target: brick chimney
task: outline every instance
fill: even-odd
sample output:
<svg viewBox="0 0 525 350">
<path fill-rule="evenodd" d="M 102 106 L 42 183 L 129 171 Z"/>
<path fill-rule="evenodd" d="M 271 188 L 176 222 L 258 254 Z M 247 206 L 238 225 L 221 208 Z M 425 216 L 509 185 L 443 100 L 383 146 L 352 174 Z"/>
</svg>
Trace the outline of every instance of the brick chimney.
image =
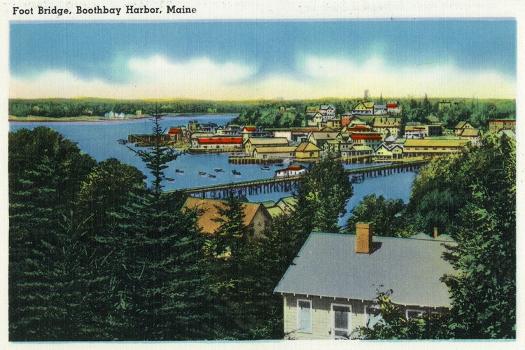
<svg viewBox="0 0 525 350">
<path fill-rule="evenodd" d="M 433 237 L 434 239 L 438 237 L 439 236 L 438 229 L 435 225 L 433 228 Z"/>
<path fill-rule="evenodd" d="M 356 230 L 355 253 L 361 253 L 370 254 L 372 251 L 372 245 L 373 227 L 371 223 L 358 222 L 356 225 Z"/>
</svg>

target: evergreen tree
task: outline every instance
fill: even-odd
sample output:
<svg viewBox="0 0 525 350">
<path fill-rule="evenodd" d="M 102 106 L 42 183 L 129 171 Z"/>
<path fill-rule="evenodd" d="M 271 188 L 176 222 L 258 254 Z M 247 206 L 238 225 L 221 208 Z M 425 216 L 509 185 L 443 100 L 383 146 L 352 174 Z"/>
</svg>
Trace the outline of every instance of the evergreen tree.
<svg viewBox="0 0 525 350">
<path fill-rule="evenodd" d="M 218 302 L 216 310 L 225 326 L 220 337 L 225 338 L 237 339 L 245 337 L 251 321 L 249 315 L 251 310 L 246 304 L 249 297 L 251 286 L 245 282 L 249 279 L 247 265 L 249 239 L 253 236 L 253 232 L 250 228 L 246 227 L 244 222 L 245 218 L 242 202 L 231 193 L 226 201 L 217 205 L 218 216 L 215 220 L 219 223 L 219 227 L 214 235 L 210 240 L 209 246 L 212 252 L 210 268 L 213 272 L 213 288 Z"/>
<path fill-rule="evenodd" d="M 299 184 L 298 193 L 297 214 L 309 228 L 316 230 L 330 232 L 339 232 L 338 218 L 346 212 L 345 206 L 349 198 L 353 193 L 353 189 L 347 174 L 346 175 L 342 164 L 332 155 L 328 155 L 322 159 L 319 163 L 315 164 L 301 180 Z"/>
<path fill-rule="evenodd" d="M 460 172 L 454 175 L 466 180 L 462 184 L 467 194 L 466 204 L 461 208 L 457 217 L 456 229 L 451 233 L 458 245 L 449 247 L 450 252 L 447 258 L 459 273 L 444 278 L 450 289 L 452 301 L 452 317 L 451 326 L 456 338 L 515 338 L 516 324 L 516 174 L 515 141 L 503 135 L 500 137 L 490 134 L 483 138 L 480 148 L 473 149 L 462 158 L 463 162 Z"/>
<path fill-rule="evenodd" d="M 457 212 L 443 209 L 442 213 L 449 224 L 450 229 L 446 233 L 450 234 L 457 244 L 446 244 L 447 251 L 443 258 L 450 262 L 456 271 L 452 275 L 443 276 L 442 280 L 449 288 L 452 307 L 449 313 L 438 319 L 434 319 L 431 325 L 428 320 L 421 320 L 419 329 L 412 327 L 408 333 L 406 324 L 400 323 L 399 317 L 384 318 L 386 324 L 377 330 L 365 332 L 365 337 L 379 339 L 396 338 L 399 334 L 409 334 L 409 338 L 443 338 L 490 339 L 515 338 L 516 326 L 516 176 L 515 141 L 503 135 L 486 134 L 482 139 L 480 147 L 470 147 L 467 152 L 454 157 L 436 160 L 420 172 L 415 182 L 410 204 L 413 215 L 417 215 L 420 205 L 425 210 L 425 204 L 421 204 L 420 197 L 425 198 L 425 192 L 431 192 L 433 198 L 439 197 L 440 192 L 444 194 L 454 192 L 462 201 L 460 205 L 456 204 Z M 440 332 L 432 333 L 427 330 L 437 328 Z"/>
<path fill-rule="evenodd" d="M 135 151 L 146 164 L 153 177 L 153 186 L 145 197 L 143 216 L 144 220 L 144 230 L 137 234 L 137 250 L 135 254 L 136 265 L 141 272 L 136 275 L 137 283 L 134 302 L 138 307 L 135 325 L 139 331 L 135 335 L 135 339 L 159 340 L 166 339 L 205 339 L 213 335 L 209 330 L 212 320 L 209 310 L 211 302 L 207 284 L 207 273 L 203 270 L 204 262 L 203 237 L 196 227 L 194 214 L 180 211 L 185 198 L 180 192 L 162 193 L 162 183 L 165 179 L 164 170 L 168 167 L 167 163 L 175 159 L 178 153 L 163 144 L 162 139 L 164 132 L 160 125 L 161 117 L 156 113 L 153 118 L 153 132 L 154 146 L 149 150 Z"/>
<path fill-rule="evenodd" d="M 83 242 L 90 250 L 91 259 L 90 270 L 96 277 L 97 282 L 93 291 L 94 298 L 87 300 L 93 313 L 100 316 L 98 339 L 129 339 L 135 336 L 134 312 L 139 306 L 134 304 L 134 293 L 140 271 L 135 262 L 135 256 L 138 246 L 137 234 L 144 230 L 143 218 L 145 190 L 144 175 L 134 167 L 125 165 L 114 159 L 109 159 L 98 164 L 85 179 L 81 185 L 77 207 L 87 229 Z"/>
<path fill-rule="evenodd" d="M 352 214 L 347 222 L 346 232 L 354 232 L 356 223 L 361 222 L 372 222 L 374 229 L 374 235 L 385 236 L 398 236 L 403 235 L 403 230 L 406 226 L 403 214 L 404 214 L 405 206 L 402 200 L 386 199 L 382 196 L 377 196 L 374 194 L 365 196 L 361 202 L 352 210 Z"/>
<path fill-rule="evenodd" d="M 59 134 L 49 128 L 39 127 L 32 130 L 22 129 L 9 135 L 9 195 L 10 199 L 9 220 L 9 324 L 10 340 L 62 339 L 76 336 L 86 336 L 78 328 L 78 323 L 68 319 L 70 312 L 77 311 L 82 302 L 77 294 L 72 295 L 66 276 L 75 276 L 79 268 L 70 257 L 79 254 L 74 238 L 64 232 L 64 217 L 69 217 L 80 183 L 95 163 L 89 156 L 81 154 L 77 146 L 65 139 Z"/>
</svg>

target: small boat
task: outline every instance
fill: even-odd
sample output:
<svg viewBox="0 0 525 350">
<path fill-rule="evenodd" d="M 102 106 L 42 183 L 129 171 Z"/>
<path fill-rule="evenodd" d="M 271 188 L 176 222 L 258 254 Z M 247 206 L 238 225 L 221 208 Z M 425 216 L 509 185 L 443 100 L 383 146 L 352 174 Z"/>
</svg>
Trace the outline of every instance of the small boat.
<svg viewBox="0 0 525 350">
<path fill-rule="evenodd" d="M 233 171 L 232 169 L 232 174 L 235 175 L 239 176 L 240 175 L 242 174 L 238 171 L 234 169 Z"/>
<path fill-rule="evenodd" d="M 210 174 L 208 174 L 208 177 L 211 178 L 216 178 L 216 175 Z"/>
<path fill-rule="evenodd" d="M 176 180 L 172 178 L 168 178 L 167 176 L 166 180 L 172 182 Z"/>
<path fill-rule="evenodd" d="M 261 166 L 261 170 L 265 170 L 266 171 L 270 170 L 270 167 L 266 165 L 262 167 Z"/>
<path fill-rule="evenodd" d="M 223 169 L 221 168 L 214 168 L 214 171 L 217 172 L 223 172 Z"/>
<path fill-rule="evenodd" d="M 179 174 L 184 174 L 184 171 L 180 169 L 175 169 L 175 172 Z"/>
<path fill-rule="evenodd" d="M 201 177 L 202 176 L 206 175 L 206 172 L 199 171 L 198 173 Z"/>
<path fill-rule="evenodd" d="M 117 142 L 122 145 L 124 145 L 128 143 L 128 140 L 124 139 L 118 139 Z"/>
</svg>

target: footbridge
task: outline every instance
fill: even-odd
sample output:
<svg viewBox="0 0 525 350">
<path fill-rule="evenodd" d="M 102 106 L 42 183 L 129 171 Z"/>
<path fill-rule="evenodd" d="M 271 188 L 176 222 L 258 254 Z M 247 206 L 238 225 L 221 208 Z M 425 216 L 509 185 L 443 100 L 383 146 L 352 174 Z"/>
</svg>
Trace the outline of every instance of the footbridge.
<svg viewBox="0 0 525 350">
<path fill-rule="evenodd" d="M 192 196 L 204 198 L 226 198 L 232 193 L 236 196 L 240 197 L 262 193 L 281 192 L 288 192 L 295 189 L 303 175 L 294 176 L 243 181 L 205 186 L 196 187 L 183 189 L 182 191 Z M 376 165 L 351 169 L 346 169 L 344 172 L 350 176 L 352 182 L 359 182 L 369 177 L 385 176 L 396 173 L 404 172 L 415 171 L 428 162 L 425 160 L 419 160 L 410 162 Z"/>
</svg>

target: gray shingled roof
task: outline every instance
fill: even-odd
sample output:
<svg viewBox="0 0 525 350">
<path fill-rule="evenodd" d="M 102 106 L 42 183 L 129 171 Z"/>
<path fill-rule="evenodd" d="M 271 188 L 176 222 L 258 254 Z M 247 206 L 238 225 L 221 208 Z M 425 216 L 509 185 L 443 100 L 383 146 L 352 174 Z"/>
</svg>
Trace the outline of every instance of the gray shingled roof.
<svg viewBox="0 0 525 350">
<path fill-rule="evenodd" d="M 275 293 L 299 294 L 365 300 L 375 300 L 378 290 L 385 291 L 389 289 L 393 290 L 391 297 L 392 301 L 397 304 L 436 307 L 450 307 L 448 288 L 439 280 L 443 275 L 453 273 L 452 266 L 441 257 L 445 249 L 440 241 L 404 238 L 374 237 L 373 241 L 382 245 L 371 254 L 358 254 L 354 252 L 355 235 L 330 233 L 312 233 L 309 237 L 275 289 Z"/>
</svg>

